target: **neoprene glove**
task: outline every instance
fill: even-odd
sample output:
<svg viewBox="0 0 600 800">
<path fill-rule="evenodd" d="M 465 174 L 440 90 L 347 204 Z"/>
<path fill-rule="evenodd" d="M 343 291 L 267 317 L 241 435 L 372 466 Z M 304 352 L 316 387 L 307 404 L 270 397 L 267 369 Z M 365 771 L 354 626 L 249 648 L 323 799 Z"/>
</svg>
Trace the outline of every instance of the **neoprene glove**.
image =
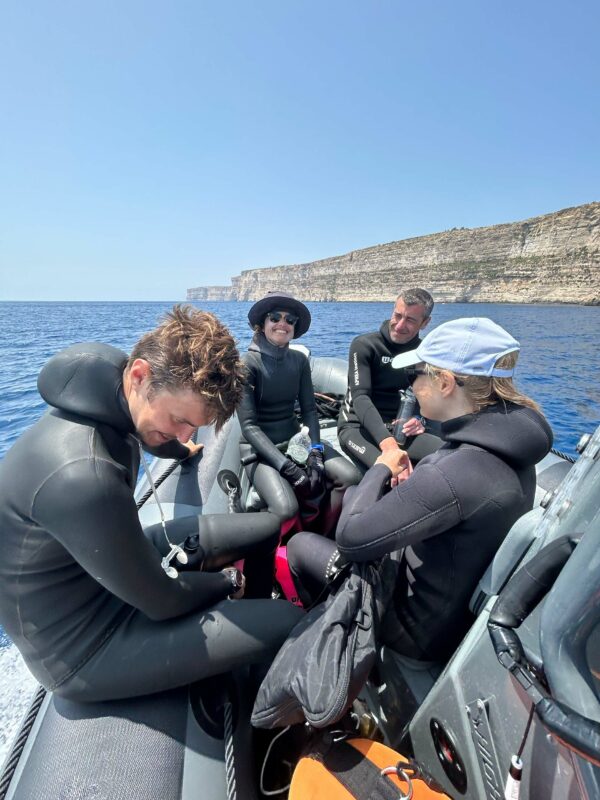
<svg viewBox="0 0 600 800">
<path fill-rule="evenodd" d="M 325 488 L 325 470 L 323 454 L 321 450 L 315 448 L 310 451 L 307 460 L 307 469 L 311 486 L 311 491 L 314 493 L 319 490 Z"/>
<path fill-rule="evenodd" d="M 305 497 L 310 493 L 311 489 L 310 481 L 307 474 L 296 464 L 288 458 L 281 468 L 280 473 L 292 486 L 295 493 L 298 497 Z"/>
</svg>

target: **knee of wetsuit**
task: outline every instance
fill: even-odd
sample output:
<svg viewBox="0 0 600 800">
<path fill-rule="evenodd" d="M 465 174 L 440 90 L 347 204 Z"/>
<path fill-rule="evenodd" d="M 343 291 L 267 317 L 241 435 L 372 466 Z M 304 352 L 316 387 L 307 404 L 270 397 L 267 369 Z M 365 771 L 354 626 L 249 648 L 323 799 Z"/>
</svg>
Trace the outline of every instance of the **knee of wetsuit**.
<svg viewBox="0 0 600 800">
<path fill-rule="evenodd" d="M 325 462 L 327 475 L 328 479 L 332 482 L 334 488 L 338 490 L 344 491 L 350 486 L 358 484 L 363 476 L 363 472 L 354 464 L 341 456 L 330 462 Z"/>
<path fill-rule="evenodd" d="M 293 491 L 289 485 L 282 482 L 280 487 L 275 487 L 269 498 L 268 505 L 268 510 L 279 517 L 282 523 L 295 517 L 299 509 L 299 505 L 296 497 Z"/>
</svg>

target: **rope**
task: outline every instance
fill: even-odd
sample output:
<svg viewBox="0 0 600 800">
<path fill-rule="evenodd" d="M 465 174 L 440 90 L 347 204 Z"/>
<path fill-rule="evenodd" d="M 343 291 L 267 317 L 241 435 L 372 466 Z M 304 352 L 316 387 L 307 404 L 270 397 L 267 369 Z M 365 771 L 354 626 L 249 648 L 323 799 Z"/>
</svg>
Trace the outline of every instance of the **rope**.
<svg viewBox="0 0 600 800">
<path fill-rule="evenodd" d="M 227 796 L 227 800 L 236 800 L 237 796 L 234 756 L 233 725 L 233 706 L 230 700 L 224 703 L 224 729 L 225 751 L 226 786 Z"/>
<path fill-rule="evenodd" d="M 336 397 L 322 393 L 314 392 L 316 408 L 321 417 L 334 419 L 338 416 L 341 406 L 342 400 Z"/>
<path fill-rule="evenodd" d="M 26 743 L 28 737 L 46 693 L 45 687 L 39 686 L 22 725 L 18 735 L 14 743 L 9 757 L 5 763 L 4 770 L 0 782 L 0 800 L 4 800 Z"/>
<path fill-rule="evenodd" d="M 535 707 L 533 703 L 532 703 L 528 717 L 528 719 L 520 745 L 516 755 L 519 759 L 521 758 L 526 742 L 529 732 L 533 717 Z"/>
<path fill-rule="evenodd" d="M 177 467 L 182 463 L 178 460 L 174 460 L 165 471 L 154 483 L 154 488 L 158 488 L 167 477 L 172 474 Z M 151 488 L 137 501 L 136 508 L 139 510 L 145 503 L 153 493 L 153 489 Z"/>
<path fill-rule="evenodd" d="M 553 449 L 552 447 L 550 452 L 571 463 L 575 463 L 577 459 L 554 448 Z"/>
</svg>

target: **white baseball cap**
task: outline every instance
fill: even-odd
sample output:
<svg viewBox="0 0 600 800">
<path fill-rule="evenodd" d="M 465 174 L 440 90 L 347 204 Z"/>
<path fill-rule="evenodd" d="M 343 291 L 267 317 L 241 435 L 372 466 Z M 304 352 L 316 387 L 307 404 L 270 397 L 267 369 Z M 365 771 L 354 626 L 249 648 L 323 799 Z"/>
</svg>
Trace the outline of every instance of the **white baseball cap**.
<svg viewBox="0 0 600 800">
<path fill-rule="evenodd" d="M 423 363 L 460 374 L 493 377 L 512 377 L 514 369 L 499 369 L 494 366 L 503 355 L 520 350 L 520 343 L 500 326 L 488 318 L 458 318 L 457 319 L 441 324 L 427 335 L 417 349 L 397 355 L 392 361 L 392 367 L 397 369 Z"/>
</svg>

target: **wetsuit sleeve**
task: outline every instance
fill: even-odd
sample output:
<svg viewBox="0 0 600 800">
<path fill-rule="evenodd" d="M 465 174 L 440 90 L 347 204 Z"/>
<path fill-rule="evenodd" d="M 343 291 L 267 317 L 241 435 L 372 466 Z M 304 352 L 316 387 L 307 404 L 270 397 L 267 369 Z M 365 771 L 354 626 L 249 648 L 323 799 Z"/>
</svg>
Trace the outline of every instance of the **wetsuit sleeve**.
<svg viewBox="0 0 600 800">
<path fill-rule="evenodd" d="M 68 464 L 50 476 L 36 493 L 32 510 L 33 519 L 51 534 L 92 577 L 106 589 L 153 620 L 164 620 L 208 607 L 225 598 L 232 589 L 227 576 L 219 573 L 184 572 L 176 579 L 168 578 L 161 566 L 161 556 L 144 535 L 138 517 L 134 499 L 121 468 L 111 462 L 100 459 L 83 459 Z M 67 581 L 65 591 L 69 591 Z"/>
<path fill-rule="evenodd" d="M 248 380 L 244 390 L 241 403 L 237 411 L 243 437 L 263 460 L 279 472 L 287 460 L 286 456 L 278 450 L 268 437 L 261 429 L 258 423 L 258 417 L 256 399 L 256 388 L 259 383 L 259 377 L 256 370 L 250 360 L 245 361 L 248 373 Z"/>
<path fill-rule="evenodd" d="M 461 519 L 461 508 L 452 487 L 444 475 L 435 465 L 425 464 L 419 465 L 411 477 L 382 497 L 383 486 L 392 474 L 384 464 L 375 464 L 366 474 L 359 485 L 348 491 L 344 500 L 344 508 L 337 527 L 336 540 L 340 552 L 349 560 L 368 561 L 436 535 L 457 525 Z"/>
<path fill-rule="evenodd" d="M 371 364 L 372 352 L 362 337 L 356 337 L 350 346 L 349 359 L 349 383 L 354 411 L 360 423 L 369 433 L 377 444 L 391 435 L 372 400 L 372 387 Z"/>
<path fill-rule="evenodd" d="M 312 444 L 320 443 L 320 430 L 315 400 L 310 368 L 310 364 L 307 358 L 302 354 L 302 369 L 300 377 L 300 384 L 298 397 L 300 406 L 302 421 L 309 429 Z"/>
</svg>

